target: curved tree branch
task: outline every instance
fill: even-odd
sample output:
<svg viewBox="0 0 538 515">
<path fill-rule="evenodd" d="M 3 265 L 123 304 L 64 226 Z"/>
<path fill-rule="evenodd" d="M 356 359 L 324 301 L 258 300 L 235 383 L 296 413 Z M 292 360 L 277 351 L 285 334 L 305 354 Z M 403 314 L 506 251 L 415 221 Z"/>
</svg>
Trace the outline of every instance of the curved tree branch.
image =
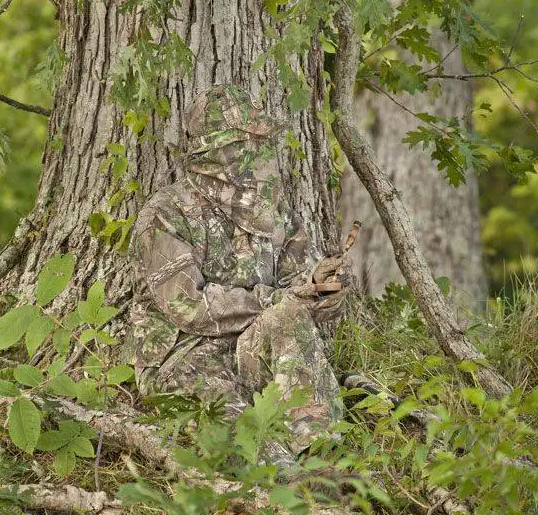
<svg viewBox="0 0 538 515">
<path fill-rule="evenodd" d="M 359 63 L 360 41 L 353 28 L 352 14 L 348 6 L 343 4 L 335 18 L 339 33 L 338 49 L 335 58 L 334 87 L 331 103 L 336 116 L 332 126 L 334 133 L 350 164 L 369 193 L 373 201 L 391 240 L 398 266 L 412 291 L 429 326 L 445 354 L 457 360 L 469 360 L 478 364 L 477 376 L 484 389 L 491 395 L 498 397 L 510 393 L 512 388 L 496 371 L 485 364 L 485 356 L 474 347 L 459 327 L 449 306 L 434 280 L 433 276 L 420 248 L 408 213 L 399 193 L 389 179 L 386 172 L 377 165 L 372 156 L 372 151 L 357 129 L 353 107 L 355 79 Z"/>
<path fill-rule="evenodd" d="M 0 93 L 0 101 L 9 105 L 13 107 L 24 111 L 36 113 L 45 116 L 50 116 L 51 112 L 50 110 L 42 107 L 23 103 L 19 102 L 4 95 Z M 0 10 L 0 14 L 2 13 Z"/>
<path fill-rule="evenodd" d="M 6 12 L 13 0 L 5 0 L 0 7 L 0 16 Z"/>
</svg>

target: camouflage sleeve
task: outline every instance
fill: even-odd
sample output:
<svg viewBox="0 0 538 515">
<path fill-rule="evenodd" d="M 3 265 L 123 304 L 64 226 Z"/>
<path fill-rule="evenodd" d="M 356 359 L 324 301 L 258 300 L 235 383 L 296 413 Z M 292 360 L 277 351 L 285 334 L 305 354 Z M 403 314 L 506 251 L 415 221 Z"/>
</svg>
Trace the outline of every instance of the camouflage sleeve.
<svg viewBox="0 0 538 515">
<path fill-rule="evenodd" d="M 271 295 L 274 289 L 265 285 L 256 285 L 252 290 L 206 282 L 201 272 L 202 262 L 201 257 L 190 244 L 182 240 L 154 227 L 148 227 L 137 238 L 137 256 L 139 268 L 148 287 L 149 294 L 158 309 L 163 313 L 185 333 L 203 336 L 218 337 L 242 332 L 267 306 L 271 305 Z"/>
</svg>

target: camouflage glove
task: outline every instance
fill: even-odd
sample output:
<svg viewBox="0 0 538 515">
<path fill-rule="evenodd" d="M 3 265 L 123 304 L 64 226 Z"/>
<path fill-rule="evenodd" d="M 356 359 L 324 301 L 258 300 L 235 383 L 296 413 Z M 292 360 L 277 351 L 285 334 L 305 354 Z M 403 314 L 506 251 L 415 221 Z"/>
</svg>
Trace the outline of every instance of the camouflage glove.
<svg viewBox="0 0 538 515">
<path fill-rule="evenodd" d="M 284 291 L 284 298 L 291 298 L 295 302 L 299 302 L 305 305 L 309 310 L 315 322 L 320 323 L 336 318 L 340 314 L 344 298 L 344 292 L 341 291 L 320 296 L 316 290 L 316 285 L 310 281 L 303 285 L 289 288 Z"/>
<path fill-rule="evenodd" d="M 346 288 L 352 284 L 353 280 L 352 263 L 346 252 L 342 256 L 334 256 L 323 258 L 316 266 L 312 274 L 312 279 L 315 284 L 338 282 L 342 283 L 342 288 Z"/>
<path fill-rule="evenodd" d="M 335 319 L 339 316 L 342 310 L 345 296 L 345 291 L 340 291 L 330 294 L 325 294 L 316 302 L 310 307 L 311 314 L 314 320 L 317 324 Z"/>
</svg>

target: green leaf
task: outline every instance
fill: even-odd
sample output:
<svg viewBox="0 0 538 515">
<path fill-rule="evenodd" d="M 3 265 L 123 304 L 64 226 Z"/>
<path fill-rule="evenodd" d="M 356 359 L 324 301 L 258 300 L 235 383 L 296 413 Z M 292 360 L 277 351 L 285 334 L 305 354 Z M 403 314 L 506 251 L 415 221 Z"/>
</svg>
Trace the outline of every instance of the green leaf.
<svg viewBox="0 0 538 515">
<path fill-rule="evenodd" d="M 77 310 L 70 312 L 63 317 L 62 324 L 67 331 L 71 331 L 83 324 L 83 322 Z"/>
<path fill-rule="evenodd" d="M 118 309 L 114 307 L 110 306 L 106 306 L 99 309 L 97 314 L 96 321 L 96 326 L 101 326 L 105 324 L 109 321 L 118 313 Z"/>
<path fill-rule="evenodd" d="M 128 167 L 128 161 L 126 157 L 118 157 L 114 162 L 112 169 L 113 176 L 116 180 L 121 178 L 126 172 Z"/>
<path fill-rule="evenodd" d="M 61 328 L 55 331 L 53 335 L 53 345 L 59 355 L 64 356 L 68 353 L 70 345 L 70 339 L 71 335 L 69 331 L 65 329 Z"/>
<path fill-rule="evenodd" d="M 102 370 L 102 362 L 95 356 L 89 356 L 86 361 L 83 368 L 89 375 L 97 379 L 100 377 Z"/>
<path fill-rule="evenodd" d="M 50 334 L 54 328 L 54 320 L 48 316 L 44 316 L 38 315 L 31 323 L 27 329 L 25 341 L 29 356 L 32 357 L 43 342 Z"/>
<path fill-rule="evenodd" d="M 274 506 L 280 506 L 294 515 L 301 515 L 309 513 L 309 508 L 303 499 L 301 499 L 293 489 L 283 486 L 277 486 L 271 490 L 269 498 L 269 503 Z"/>
<path fill-rule="evenodd" d="M 107 383 L 111 385 L 116 385 L 129 380 L 134 376 L 134 371 L 132 367 L 127 365 L 118 365 L 113 367 L 108 371 L 107 378 Z"/>
<path fill-rule="evenodd" d="M 79 338 L 81 343 L 86 343 L 93 339 L 97 337 L 97 331 L 94 329 L 85 329 L 81 334 Z"/>
<path fill-rule="evenodd" d="M 14 401 L 10 407 L 8 417 L 8 427 L 9 435 L 12 441 L 17 447 L 30 454 L 32 454 L 38 441 L 40 433 L 41 416 L 40 412 L 34 404 L 28 399 L 21 397 Z"/>
<path fill-rule="evenodd" d="M 47 371 L 49 377 L 53 377 L 58 375 L 63 372 L 62 371 L 64 368 L 66 363 L 65 358 L 66 357 L 60 357 L 51 363 L 48 368 Z"/>
<path fill-rule="evenodd" d="M 20 395 L 21 393 L 18 387 L 13 383 L 9 381 L 4 380 L 0 380 L 0 397 L 16 397 Z"/>
<path fill-rule="evenodd" d="M 91 214 L 88 219 L 88 223 L 93 236 L 97 236 L 106 225 L 106 221 L 102 213 L 98 212 Z"/>
<path fill-rule="evenodd" d="M 264 5 L 267 10 L 272 16 L 276 16 L 278 13 L 278 6 L 281 6 L 289 4 L 289 0 L 264 0 Z"/>
<path fill-rule="evenodd" d="M 350 3 L 354 8 L 356 30 L 361 34 L 367 29 L 374 31 L 384 23 L 392 12 L 392 8 L 387 0 L 359 0 L 361 1 Z"/>
<path fill-rule="evenodd" d="M 50 381 L 48 385 L 55 394 L 71 398 L 77 397 L 78 389 L 76 384 L 70 377 L 65 374 L 60 374 Z"/>
<path fill-rule="evenodd" d="M 43 451 L 53 451 L 58 449 L 66 445 L 71 441 L 71 437 L 67 434 L 57 430 L 51 430 L 45 432 L 41 434 L 38 440 L 36 445 L 36 449 Z"/>
<path fill-rule="evenodd" d="M 117 344 L 117 339 L 111 336 L 108 332 L 103 330 L 104 331 L 98 331 L 96 335 L 96 339 L 99 344 L 111 346 Z"/>
<path fill-rule="evenodd" d="M 75 259 L 72 254 L 59 255 L 59 253 L 49 260 L 43 268 L 38 277 L 36 297 L 38 303 L 43 306 L 47 304 L 57 297 L 67 286 L 74 271 Z"/>
<path fill-rule="evenodd" d="M 126 149 L 124 145 L 120 143 L 116 143 L 112 142 L 106 145 L 106 148 L 109 154 L 116 156 L 125 156 L 126 154 Z"/>
<path fill-rule="evenodd" d="M 104 284 L 100 281 L 96 281 L 90 288 L 87 295 L 87 299 L 91 304 L 93 306 L 99 307 L 103 305 L 105 298 L 105 291 Z"/>
<path fill-rule="evenodd" d="M 76 458 L 74 454 L 65 447 L 58 451 L 54 459 L 53 464 L 54 469 L 60 477 L 67 477 L 71 474 L 75 467 L 76 463 Z"/>
<path fill-rule="evenodd" d="M 482 407 L 486 400 L 486 395 L 484 391 L 478 388 L 470 387 L 462 389 L 461 394 L 462 397 L 467 400 L 474 405 L 478 407 Z"/>
<path fill-rule="evenodd" d="M 83 426 L 79 423 L 72 420 L 63 420 L 58 422 L 59 430 L 63 433 L 69 436 L 70 440 L 80 435 Z"/>
<path fill-rule="evenodd" d="M 34 366 L 24 364 L 24 365 L 18 365 L 13 374 L 16 381 L 25 386 L 34 387 L 38 386 L 44 382 L 44 375 L 39 369 Z"/>
<path fill-rule="evenodd" d="M 32 321 L 39 313 L 38 309 L 35 306 L 29 305 L 13 308 L 0 318 L 0 350 L 6 349 L 17 343 L 27 330 Z"/>
<path fill-rule="evenodd" d="M 98 396 L 97 385 L 97 380 L 90 378 L 85 378 L 77 382 L 77 398 L 79 402 L 88 403 L 92 402 L 96 400 Z"/>
<path fill-rule="evenodd" d="M 68 448 L 72 452 L 77 456 L 87 458 L 91 458 L 95 456 L 93 445 L 89 439 L 82 436 L 78 436 L 73 439 L 70 443 Z"/>
</svg>

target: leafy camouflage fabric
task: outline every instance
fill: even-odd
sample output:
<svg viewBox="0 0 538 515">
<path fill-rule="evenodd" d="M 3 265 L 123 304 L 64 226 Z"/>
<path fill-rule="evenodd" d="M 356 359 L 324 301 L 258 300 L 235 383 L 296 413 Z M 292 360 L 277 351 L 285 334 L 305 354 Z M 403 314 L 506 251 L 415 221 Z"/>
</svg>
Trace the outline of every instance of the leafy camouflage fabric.
<svg viewBox="0 0 538 515">
<path fill-rule="evenodd" d="M 326 358 L 316 322 L 337 315 L 342 294 L 319 298 L 310 280 L 314 263 L 306 232 L 282 195 L 273 136 L 281 126 L 265 115 L 252 103 L 247 93 L 233 86 L 217 86 L 199 96 L 187 114 L 187 134 L 190 148 L 181 179 L 153 195 L 140 212 L 135 228 L 132 248 L 136 266 L 136 305 L 132 316 L 136 343 L 136 375 L 141 392 L 148 393 L 155 390 L 201 392 L 208 395 L 228 394 L 231 409 L 240 409 L 254 392 L 272 379 L 281 386 L 284 396 L 295 386 L 311 387 L 313 394 L 312 405 L 293 414 L 295 431 L 306 438 L 341 415 L 338 384 Z"/>
</svg>

